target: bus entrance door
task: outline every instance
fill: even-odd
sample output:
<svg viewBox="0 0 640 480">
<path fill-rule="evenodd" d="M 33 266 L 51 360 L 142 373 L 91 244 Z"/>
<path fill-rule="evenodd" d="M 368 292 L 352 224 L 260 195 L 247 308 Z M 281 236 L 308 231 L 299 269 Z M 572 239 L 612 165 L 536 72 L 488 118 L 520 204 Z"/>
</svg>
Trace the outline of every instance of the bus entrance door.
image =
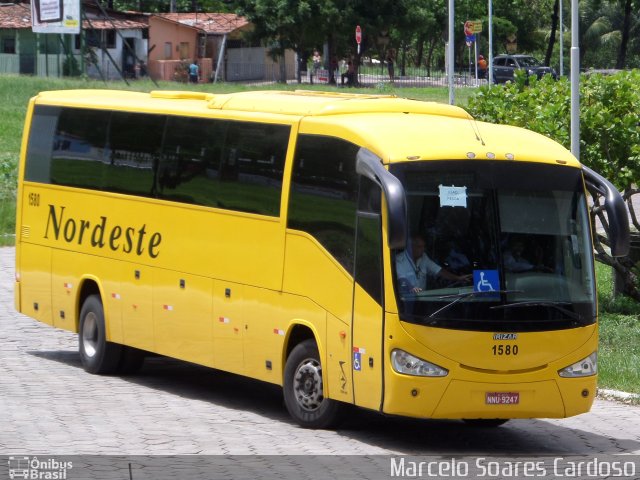
<svg viewBox="0 0 640 480">
<path fill-rule="evenodd" d="M 380 195 L 379 191 L 364 187 L 363 183 L 368 180 L 361 180 L 360 199 L 357 218 L 357 234 L 355 258 L 355 282 L 352 320 L 353 324 L 352 365 L 354 393 L 356 405 L 377 410 L 382 409 L 383 335 L 382 279 L 382 256 L 381 223 L 380 215 L 371 206 L 371 202 L 363 201 L 362 195 Z"/>
</svg>

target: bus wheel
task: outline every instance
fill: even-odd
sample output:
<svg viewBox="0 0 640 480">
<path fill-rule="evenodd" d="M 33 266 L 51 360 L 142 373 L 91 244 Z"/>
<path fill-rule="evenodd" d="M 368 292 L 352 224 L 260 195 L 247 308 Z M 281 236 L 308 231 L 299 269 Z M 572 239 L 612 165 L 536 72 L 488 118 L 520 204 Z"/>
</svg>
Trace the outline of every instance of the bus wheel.
<svg viewBox="0 0 640 480">
<path fill-rule="evenodd" d="M 468 425 L 473 427 L 484 428 L 494 428 L 502 425 L 508 421 L 508 419 L 464 419 L 463 421 Z"/>
<path fill-rule="evenodd" d="M 323 389 L 322 366 L 319 359 L 318 349 L 314 340 L 307 340 L 297 345 L 291 352 L 286 362 L 284 380 L 284 398 L 286 407 L 290 414 L 303 428 L 328 428 L 335 425 L 340 420 L 340 403 L 324 397 Z"/>
<path fill-rule="evenodd" d="M 79 350 L 82 364 L 85 371 L 95 374 L 107 374 L 115 372 L 121 359 L 122 353 L 122 346 L 117 344 L 106 341 L 106 330 L 102 303 L 98 295 L 90 295 L 83 303 L 80 315 L 79 338 Z"/>
</svg>

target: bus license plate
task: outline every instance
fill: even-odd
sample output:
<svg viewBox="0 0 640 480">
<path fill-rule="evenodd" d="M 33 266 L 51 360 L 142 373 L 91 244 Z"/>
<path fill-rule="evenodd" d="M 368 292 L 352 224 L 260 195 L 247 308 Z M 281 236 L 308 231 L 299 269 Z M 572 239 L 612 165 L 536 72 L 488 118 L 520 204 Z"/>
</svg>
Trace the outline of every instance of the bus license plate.
<svg viewBox="0 0 640 480">
<path fill-rule="evenodd" d="M 515 404 L 519 404 L 519 392 L 487 392 L 485 399 L 486 404 L 493 405 Z"/>
</svg>

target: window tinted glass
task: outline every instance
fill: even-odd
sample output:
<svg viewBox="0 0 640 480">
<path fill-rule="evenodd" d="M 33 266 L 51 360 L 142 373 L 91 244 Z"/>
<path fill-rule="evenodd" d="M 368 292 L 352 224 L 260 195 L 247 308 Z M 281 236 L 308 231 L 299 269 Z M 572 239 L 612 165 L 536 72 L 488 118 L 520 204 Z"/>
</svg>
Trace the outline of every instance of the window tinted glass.
<svg viewBox="0 0 640 480">
<path fill-rule="evenodd" d="M 36 107 L 29 140 L 25 179 L 33 181 L 159 198 L 167 200 L 275 216 L 279 215 L 283 172 L 290 132 L 290 126 L 211 119 L 68 108 Z"/>
<path fill-rule="evenodd" d="M 594 285 L 588 215 L 580 169 L 526 162 L 432 162 L 393 164 L 390 171 L 402 181 L 406 191 L 410 241 L 405 250 L 397 251 L 393 263 L 396 291 L 403 320 L 428 323 L 434 326 L 490 331 L 529 331 L 570 328 L 595 322 Z"/>
<path fill-rule="evenodd" d="M 109 136 L 109 142 L 107 146 L 108 165 L 105 169 L 105 189 L 113 192 L 135 194 L 143 196 L 153 196 L 155 191 L 154 184 L 154 170 L 157 169 L 165 121 L 165 117 L 160 115 L 145 115 L 123 112 L 112 112 Z"/>
<path fill-rule="evenodd" d="M 51 181 L 51 157 L 56 127 L 60 111 L 60 107 L 48 107 L 41 106 L 36 107 L 32 119 L 26 156 L 25 175 L 25 180 L 30 181 L 48 183 Z"/>
<path fill-rule="evenodd" d="M 158 194 L 162 199 L 215 207 L 221 207 L 217 200 L 217 195 L 221 189 L 219 174 L 222 151 L 224 143 L 226 122 L 214 122 L 208 119 L 181 117 L 169 117 L 167 125 L 160 166 L 157 177 Z"/>
<path fill-rule="evenodd" d="M 279 215 L 283 172 L 290 131 L 290 127 L 287 126 L 245 122 L 228 122 L 226 137 L 222 157 L 220 176 L 221 184 L 217 200 L 221 207 L 230 209 L 275 216 Z"/>
<path fill-rule="evenodd" d="M 358 219 L 355 280 L 378 304 L 382 305 L 382 251 L 381 228 L 380 206 L 381 192 L 380 187 L 366 177 L 360 177 L 360 184 L 358 214 Z"/>
<path fill-rule="evenodd" d="M 54 140 L 51 158 L 51 183 L 55 184 L 91 188 L 104 189 L 105 170 L 110 162 L 109 154 L 105 147 L 111 113 L 107 111 L 72 109 L 63 109 L 60 114 Z"/>
<path fill-rule="evenodd" d="M 349 272 L 353 271 L 353 252 L 355 237 L 355 218 L 357 202 L 357 175 L 355 171 L 355 159 L 359 147 L 343 140 L 321 136 L 301 135 L 298 139 L 294 164 L 289 209 L 288 227 L 305 231 L 315 237 L 343 266 Z"/>
</svg>

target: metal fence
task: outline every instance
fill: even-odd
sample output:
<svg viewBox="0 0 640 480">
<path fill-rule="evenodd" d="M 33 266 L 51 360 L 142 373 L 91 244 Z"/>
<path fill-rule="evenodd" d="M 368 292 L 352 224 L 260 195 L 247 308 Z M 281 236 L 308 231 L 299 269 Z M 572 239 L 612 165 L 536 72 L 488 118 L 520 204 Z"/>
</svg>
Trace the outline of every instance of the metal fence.
<svg viewBox="0 0 640 480">
<path fill-rule="evenodd" d="M 210 68 L 203 76 L 202 82 L 212 81 L 261 85 L 285 82 L 295 84 L 333 84 L 346 87 L 352 86 L 381 88 L 392 83 L 394 87 L 448 87 L 448 79 L 446 73 L 437 69 L 407 67 L 404 72 L 396 65 L 391 78 L 386 64 L 360 66 L 355 82 L 349 82 L 346 66 L 340 66 L 333 72 L 323 69 L 318 70 L 308 69 L 304 66 L 300 69 L 294 61 L 284 64 L 275 62 L 271 63 L 245 63 L 228 61 L 221 64 L 217 77 Z M 0 73 L 17 73 L 55 77 L 81 74 L 81 60 L 79 55 L 0 55 Z M 90 78 L 116 80 L 120 78 L 120 72 L 110 62 L 103 59 L 98 59 L 99 70 L 95 64 L 86 62 L 84 66 L 85 72 Z M 463 69 L 455 72 L 454 85 L 462 87 L 474 86 L 486 83 L 486 79 L 476 79 L 474 69 Z M 149 71 L 150 76 L 158 77 L 158 72 Z"/>
<path fill-rule="evenodd" d="M 334 84 L 338 86 L 379 87 L 392 83 L 394 87 L 448 87 L 448 78 L 445 72 L 437 69 L 431 69 L 411 67 L 404 70 L 395 66 L 392 77 L 386 65 L 366 65 L 360 66 L 355 82 L 350 82 L 346 66 L 340 66 L 332 73 L 325 69 L 314 70 L 305 68 L 299 72 L 299 81 L 303 84 Z M 298 83 L 298 69 L 295 63 L 283 65 L 277 64 L 226 63 L 224 70 L 218 77 L 218 81 L 233 82 L 240 82 L 252 84 L 265 84 L 281 82 Z M 465 87 L 487 84 L 485 77 L 476 79 L 474 67 L 457 70 L 454 74 L 454 86 Z"/>
</svg>

